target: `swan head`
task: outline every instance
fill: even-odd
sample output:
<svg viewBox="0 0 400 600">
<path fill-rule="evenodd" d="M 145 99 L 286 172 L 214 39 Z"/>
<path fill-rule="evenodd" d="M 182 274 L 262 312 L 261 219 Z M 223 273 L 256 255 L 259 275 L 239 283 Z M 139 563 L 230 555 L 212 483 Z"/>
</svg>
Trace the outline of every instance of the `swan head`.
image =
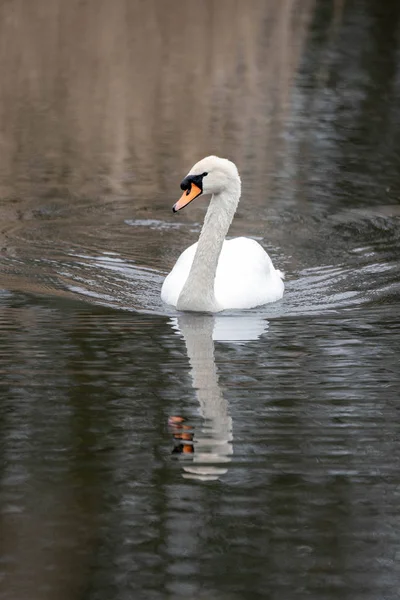
<svg viewBox="0 0 400 600">
<path fill-rule="evenodd" d="M 180 184 L 183 194 L 173 207 L 173 212 L 177 212 L 186 206 L 193 200 L 202 194 L 219 194 L 225 190 L 234 188 L 240 196 L 240 179 L 236 165 L 227 159 L 222 158 L 215 156 L 208 156 L 195 164 Z"/>
</svg>

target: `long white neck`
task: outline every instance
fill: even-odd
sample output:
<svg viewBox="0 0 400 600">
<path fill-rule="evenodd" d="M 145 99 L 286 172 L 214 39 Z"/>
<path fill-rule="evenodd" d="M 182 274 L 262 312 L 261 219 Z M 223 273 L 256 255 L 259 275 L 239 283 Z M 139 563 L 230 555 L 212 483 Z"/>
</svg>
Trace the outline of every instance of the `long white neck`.
<svg viewBox="0 0 400 600">
<path fill-rule="evenodd" d="M 240 179 L 231 181 L 231 185 L 221 193 L 212 196 L 199 239 L 197 248 L 189 275 L 178 299 L 177 306 L 178 310 L 209 312 L 215 312 L 221 309 L 216 302 L 214 291 L 214 282 L 219 258 L 225 238 L 237 208 L 240 196 Z"/>
</svg>

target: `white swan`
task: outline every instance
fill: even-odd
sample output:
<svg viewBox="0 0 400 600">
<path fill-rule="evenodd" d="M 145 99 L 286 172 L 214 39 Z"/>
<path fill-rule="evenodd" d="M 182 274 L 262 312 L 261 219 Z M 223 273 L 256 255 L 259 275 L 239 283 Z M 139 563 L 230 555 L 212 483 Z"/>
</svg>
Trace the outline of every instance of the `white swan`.
<svg viewBox="0 0 400 600">
<path fill-rule="evenodd" d="M 282 297 L 284 289 L 283 274 L 275 269 L 269 256 L 255 240 L 243 237 L 225 240 L 240 198 L 241 182 L 236 166 L 231 161 L 214 156 L 208 156 L 194 165 L 181 184 L 182 196 L 172 209 L 175 213 L 202 194 L 213 194 L 210 203 L 198 242 L 189 247 L 181 254 L 172 270 L 163 282 L 161 297 L 163 301 L 183 311 L 216 312 L 227 309 L 246 309 L 276 301 Z"/>
</svg>

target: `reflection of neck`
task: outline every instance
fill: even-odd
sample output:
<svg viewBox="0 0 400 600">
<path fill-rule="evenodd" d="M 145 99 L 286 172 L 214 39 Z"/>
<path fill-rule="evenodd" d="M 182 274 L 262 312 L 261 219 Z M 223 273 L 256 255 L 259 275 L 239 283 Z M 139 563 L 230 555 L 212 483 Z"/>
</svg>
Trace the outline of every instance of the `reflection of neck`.
<svg viewBox="0 0 400 600">
<path fill-rule="evenodd" d="M 178 310 L 212 311 L 219 310 L 214 293 L 214 281 L 219 258 L 224 240 L 233 218 L 240 196 L 240 183 L 233 180 L 230 188 L 223 192 L 213 195 L 206 215 L 193 262 L 188 278 L 179 296 L 177 306 Z"/>
<path fill-rule="evenodd" d="M 232 422 L 228 412 L 228 403 L 223 396 L 218 381 L 218 377 L 214 357 L 214 345 L 212 337 L 214 325 L 214 320 L 211 316 L 191 315 L 187 314 L 178 317 L 179 328 L 184 337 L 188 356 L 192 370 L 193 385 L 200 405 L 200 412 L 205 421 L 205 427 L 201 438 L 196 432 L 195 437 L 196 447 L 193 461 L 212 463 L 208 468 L 200 467 L 185 467 L 186 471 L 210 476 L 225 472 L 211 465 L 215 463 L 226 462 L 232 451 L 231 438 Z"/>
<path fill-rule="evenodd" d="M 214 357 L 214 345 L 212 337 L 214 325 L 214 320 L 211 316 L 191 315 L 183 315 L 178 318 L 179 328 L 184 337 L 190 364 L 192 369 L 191 373 L 193 381 L 193 386 L 200 404 L 200 408 L 202 415 L 205 419 L 213 419 L 219 416 L 225 415 L 227 411 L 227 403 L 223 398 L 218 382 L 218 377 Z"/>
</svg>

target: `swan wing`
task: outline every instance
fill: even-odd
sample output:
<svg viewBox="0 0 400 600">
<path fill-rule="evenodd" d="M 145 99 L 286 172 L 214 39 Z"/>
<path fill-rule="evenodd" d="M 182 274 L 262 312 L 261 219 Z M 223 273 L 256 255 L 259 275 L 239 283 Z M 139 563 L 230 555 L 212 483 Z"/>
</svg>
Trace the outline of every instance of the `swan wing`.
<svg viewBox="0 0 400 600">
<path fill-rule="evenodd" d="M 241 237 L 225 241 L 220 255 L 217 269 L 215 283 L 215 294 L 218 304 L 225 308 L 235 308 L 239 309 L 250 308 L 281 299 L 284 289 L 283 274 L 274 268 L 272 260 L 259 243 L 249 238 Z"/>
<path fill-rule="evenodd" d="M 187 279 L 193 262 L 198 243 L 197 242 L 184 250 L 177 260 L 173 268 L 164 281 L 161 290 L 161 297 L 164 302 L 173 306 L 177 305 L 178 298 Z"/>
</svg>

